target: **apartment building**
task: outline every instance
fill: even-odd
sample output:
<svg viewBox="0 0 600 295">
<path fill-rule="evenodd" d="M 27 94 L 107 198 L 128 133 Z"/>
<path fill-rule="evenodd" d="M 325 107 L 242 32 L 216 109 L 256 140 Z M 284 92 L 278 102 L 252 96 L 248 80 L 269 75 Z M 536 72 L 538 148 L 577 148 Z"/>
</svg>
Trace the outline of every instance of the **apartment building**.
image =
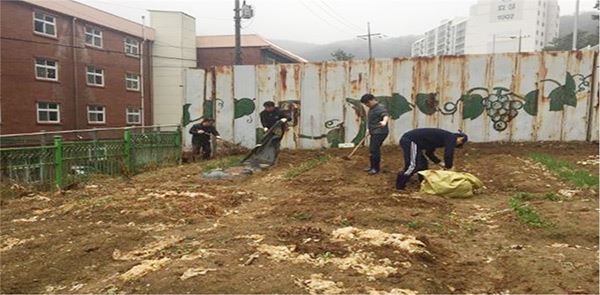
<svg viewBox="0 0 600 295">
<path fill-rule="evenodd" d="M 154 34 L 153 29 L 80 3 L 68 0 L 47 1 L 39 0 L 24 0 L 20 1 L 0 1 L 1 75 L 0 132 L 4 134 L 110 127 L 119 127 L 133 125 L 152 124 L 151 51 Z"/>
<path fill-rule="evenodd" d="M 451 20 L 444 20 L 436 27 L 426 32 L 424 37 L 417 39 L 412 45 L 411 52 L 411 56 L 424 56 L 447 55 L 460 55 L 465 53 L 465 39 L 467 19 L 465 18 L 456 18 Z"/>
<path fill-rule="evenodd" d="M 471 7 L 467 29 L 466 44 L 466 53 L 471 54 L 499 53 L 508 52 L 529 52 L 540 51 L 558 36 L 559 30 L 560 9 L 556 0 L 480 0 Z"/>
</svg>

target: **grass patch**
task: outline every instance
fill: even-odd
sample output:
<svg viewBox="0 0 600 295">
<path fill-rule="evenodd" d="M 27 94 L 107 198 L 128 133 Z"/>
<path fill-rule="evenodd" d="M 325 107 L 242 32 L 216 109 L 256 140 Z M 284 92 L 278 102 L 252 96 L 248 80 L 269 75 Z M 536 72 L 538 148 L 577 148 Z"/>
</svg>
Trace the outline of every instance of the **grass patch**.
<svg viewBox="0 0 600 295">
<path fill-rule="evenodd" d="M 551 201 L 560 201 L 562 199 L 558 194 L 551 192 L 547 192 L 549 193 L 544 194 L 544 199 Z"/>
<path fill-rule="evenodd" d="M 553 173 L 559 176 L 559 177 L 572 183 L 576 186 L 581 188 L 590 187 L 598 188 L 599 182 L 598 176 L 595 176 L 584 170 L 576 168 L 573 164 L 563 160 L 557 159 L 548 154 L 540 153 L 534 153 L 530 155 L 533 160 L 542 164 Z"/>
<path fill-rule="evenodd" d="M 411 221 L 404 224 L 410 229 L 416 229 L 420 227 L 420 224 L 416 221 Z"/>
<path fill-rule="evenodd" d="M 520 221 L 528 226 L 541 228 L 542 227 L 548 227 L 552 226 L 552 224 L 542 219 L 540 215 L 536 212 L 534 208 L 525 202 L 533 197 L 529 194 L 525 193 L 518 193 L 510 199 L 509 202 L 510 207 L 515 211 Z"/>
<path fill-rule="evenodd" d="M 217 169 L 220 169 L 240 163 L 243 157 L 238 155 L 236 156 L 231 156 L 209 161 L 201 165 L 202 169 L 205 171 Z"/>
<path fill-rule="evenodd" d="M 317 158 L 309 160 L 294 168 L 288 171 L 284 174 L 284 178 L 289 179 L 291 179 L 300 175 L 305 172 L 310 170 L 328 161 L 331 157 L 327 155 L 325 156 L 321 156 Z"/>
<path fill-rule="evenodd" d="M 301 221 L 306 221 L 311 219 L 312 218 L 312 214 L 305 212 L 296 212 L 289 216 L 292 218 Z"/>
</svg>

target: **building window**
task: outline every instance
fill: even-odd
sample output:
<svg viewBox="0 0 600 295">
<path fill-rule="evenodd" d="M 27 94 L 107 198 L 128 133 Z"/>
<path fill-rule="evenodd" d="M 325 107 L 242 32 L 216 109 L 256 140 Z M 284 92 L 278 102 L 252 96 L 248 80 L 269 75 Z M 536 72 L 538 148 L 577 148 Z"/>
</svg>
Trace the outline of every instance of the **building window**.
<svg viewBox="0 0 600 295">
<path fill-rule="evenodd" d="M 96 28 L 90 27 L 85 27 L 85 44 L 88 45 L 101 48 L 102 46 L 102 31 Z"/>
<path fill-rule="evenodd" d="M 86 70 L 87 74 L 87 83 L 88 85 L 97 86 L 104 86 L 104 70 L 93 66 L 87 66 Z"/>
<path fill-rule="evenodd" d="M 127 90 L 138 91 L 140 90 L 140 76 L 136 74 L 128 74 L 130 73 L 126 74 L 126 88 Z"/>
<path fill-rule="evenodd" d="M 131 55 L 138 56 L 139 54 L 139 41 L 128 37 L 124 39 L 125 52 L 127 55 Z"/>
<path fill-rule="evenodd" d="M 38 102 L 37 105 L 37 122 L 42 123 L 60 123 L 60 106 L 58 103 L 54 103 Z"/>
<path fill-rule="evenodd" d="M 56 30 L 56 17 L 40 12 L 34 12 L 34 32 L 44 35 L 53 37 L 57 37 Z"/>
<path fill-rule="evenodd" d="M 89 106 L 88 107 L 88 123 L 94 123 L 96 124 L 101 123 L 105 123 L 105 107 L 103 106 L 91 105 Z"/>
<path fill-rule="evenodd" d="M 126 111 L 126 120 L 127 124 L 140 124 L 141 122 L 141 114 L 140 109 L 134 108 L 127 108 Z"/>
<path fill-rule="evenodd" d="M 35 75 L 37 79 L 43 80 L 58 81 L 58 65 L 56 61 L 42 58 L 35 58 Z"/>
</svg>

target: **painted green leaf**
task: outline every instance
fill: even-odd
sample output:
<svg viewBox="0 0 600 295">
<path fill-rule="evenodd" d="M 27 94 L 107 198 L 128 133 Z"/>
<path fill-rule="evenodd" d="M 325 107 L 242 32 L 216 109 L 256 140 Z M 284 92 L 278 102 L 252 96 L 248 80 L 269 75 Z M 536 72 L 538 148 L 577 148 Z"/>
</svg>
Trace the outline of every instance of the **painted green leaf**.
<svg viewBox="0 0 600 295">
<path fill-rule="evenodd" d="M 389 96 L 382 96 L 376 97 L 380 103 L 382 103 L 388 111 L 392 119 L 397 119 L 403 114 L 412 110 L 411 106 L 405 97 L 397 93 L 393 93 L 391 97 Z"/>
<path fill-rule="evenodd" d="M 343 127 L 339 127 L 337 128 L 331 129 L 327 134 L 326 136 L 327 140 L 331 147 L 337 148 L 339 144 L 344 142 L 344 129 Z"/>
<path fill-rule="evenodd" d="M 353 144 L 358 144 L 366 135 L 366 113 L 362 105 L 358 99 L 348 98 L 346 98 L 346 102 L 347 102 L 351 105 L 354 110 L 357 117 L 359 118 L 360 122 L 359 130 L 355 136 L 352 140 Z"/>
<path fill-rule="evenodd" d="M 535 89 L 537 90 L 530 91 L 525 97 L 525 103 L 523 106 L 524 111 L 528 113 L 529 115 L 536 116 L 538 112 L 538 100 L 539 90 Z"/>
<path fill-rule="evenodd" d="M 550 111 L 562 111 L 565 105 L 576 107 L 577 103 L 576 94 L 575 90 L 576 90 L 575 82 L 571 74 L 568 71 L 565 78 L 565 84 L 556 88 L 551 91 L 549 95 L 550 101 Z"/>
<path fill-rule="evenodd" d="M 189 110 L 189 109 L 191 106 L 191 104 L 189 103 L 183 105 L 183 109 L 182 124 L 183 126 L 187 126 L 191 121 L 191 116 Z"/>
<path fill-rule="evenodd" d="M 473 120 L 477 118 L 482 114 L 484 110 L 483 101 L 483 97 L 478 94 L 472 94 L 470 95 L 462 95 L 461 99 L 463 103 L 463 119 L 469 119 Z"/>
<path fill-rule="evenodd" d="M 439 102 L 436 97 L 437 96 L 433 93 L 418 93 L 416 96 L 416 104 L 420 111 L 425 114 L 427 115 L 431 115 L 435 113 L 437 111 Z"/>
<path fill-rule="evenodd" d="M 397 93 L 393 93 L 391 99 L 390 98 L 390 103 L 388 111 L 389 112 L 392 119 L 397 119 L 402 115 L 405 113 L 412 111 L 412 107 L 411 106 L 405 97 Z"/>
<path fill-rule="evenodd" d="M 213 113 L 213 101 L 211 100 L 205 100 L 203 103 L 203 116 L 206 118 L 214 118 Z"/>
<path fill-rule="evenodd" d="M 242 98 L 240 99 L 234 99 L 234 119 L 237 119 L 242 117 L 248 115 L 252 114 L 255 110 L 255 104 L 253 100 L 249 98 Z"/>
</svg>

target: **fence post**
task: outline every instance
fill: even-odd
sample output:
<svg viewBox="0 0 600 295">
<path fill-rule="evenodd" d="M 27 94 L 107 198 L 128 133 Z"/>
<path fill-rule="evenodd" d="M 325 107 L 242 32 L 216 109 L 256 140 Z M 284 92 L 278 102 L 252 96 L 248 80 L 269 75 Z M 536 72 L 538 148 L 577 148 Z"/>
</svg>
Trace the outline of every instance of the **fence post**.
<svg viewBox="0 0 600 295">
<path fill-rule="evenodd" d="M 125 164 L 127 168 L 128 173 L 131 174 L 133 173 L 132 157 L 131 138 L 131 130 L 129 129 L 125 129 L 124 134 L 124 148 Z"/>
<path fill-rule="evenodd" d="M 58 189 L 62 188 L 63 184 L 63 146 L 62 137 L 60 136 L 54 136 L 54 140 L 55 160 L 55 184 Z"/>
</svg>

